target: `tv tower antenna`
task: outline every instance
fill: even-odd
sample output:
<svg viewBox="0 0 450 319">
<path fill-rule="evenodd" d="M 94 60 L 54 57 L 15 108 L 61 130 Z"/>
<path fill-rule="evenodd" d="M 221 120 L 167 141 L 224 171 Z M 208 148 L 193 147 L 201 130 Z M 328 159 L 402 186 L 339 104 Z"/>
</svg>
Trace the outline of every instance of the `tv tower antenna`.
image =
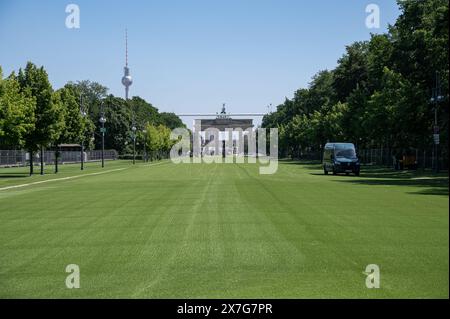
<svg viewBox="0 0 450 319">
<path fill-rule="evenodd" d="M 131 86 L 133 82 L 132 78 L 130 74 L 130 71 L 128 67 L 128 42 L 127 29 L 126 29 L 125 39 L 126 45 L 125 60 L 124 75 L 122 78 L 122 83 L 125 87 L 125 99 L 128 100 L 129 87 Z"/>
</svg>

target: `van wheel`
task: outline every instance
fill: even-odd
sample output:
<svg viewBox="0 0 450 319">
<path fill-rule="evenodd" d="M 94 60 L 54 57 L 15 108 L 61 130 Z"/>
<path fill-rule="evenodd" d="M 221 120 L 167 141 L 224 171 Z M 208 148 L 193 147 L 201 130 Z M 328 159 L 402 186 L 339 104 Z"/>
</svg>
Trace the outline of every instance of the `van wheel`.
<svg viewBox="0 0 450 319">
<path fill-rule="evenodd" d="M 324 166 L 324 174 L 327 175 L 328 175 L 328 172 Z"/>
<path fill-rule="evenodd" d="M 333 175 L 337 175 L 337 173 L 334 167 L 333 169 Z"/>
</svg>

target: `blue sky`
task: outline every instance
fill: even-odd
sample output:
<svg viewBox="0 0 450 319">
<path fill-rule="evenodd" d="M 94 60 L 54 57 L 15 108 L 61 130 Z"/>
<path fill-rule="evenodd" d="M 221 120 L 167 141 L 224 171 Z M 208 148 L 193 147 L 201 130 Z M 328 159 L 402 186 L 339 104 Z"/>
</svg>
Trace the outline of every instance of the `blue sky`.
<svg viewBox="0 0 450 319">
<path fill-rule="evenodd" d="M 384 33 L 388 24 L 394 23 L 399 14 L 395 0 L 318 0 L 312 1 L 295 0 L 172 0 L 146 1 L 80 0 L 64 1 L 0 0 L 0 63 L 5 74 L 24 66 L 29 60 L 46 68 L 54 88 L 59 88 L 69 81 L 89 79 L 107 86 L 113 95 L 124 96 L 124 90 L 120 82 L 124 64 L 124 30 L 128 27 L 129 43 L 129 65 L 134 81 L 129 95 L 140 95 L 162 111 L 181 113 L 216 113 L 225 101 L 228 112 L 267 112 L 267 106 L 271 103 L 275 106 L 283 101 L 286 96 L 291 97 L 296 89 L 307 86 L 312 76 L 319 70 L 333 68 L 347 45 L 355 41 L 368 39 L 371 33 Z M 381 29 L 366 29 L 366 7 L 370 2 L 379 5 L 381 13 Z M 80 29 L 69 29 L 65 27 L 66 5 L 76 3 L 80 9 Z M 184 118 L 189 127 L 192 119 Z"/>
</svg>

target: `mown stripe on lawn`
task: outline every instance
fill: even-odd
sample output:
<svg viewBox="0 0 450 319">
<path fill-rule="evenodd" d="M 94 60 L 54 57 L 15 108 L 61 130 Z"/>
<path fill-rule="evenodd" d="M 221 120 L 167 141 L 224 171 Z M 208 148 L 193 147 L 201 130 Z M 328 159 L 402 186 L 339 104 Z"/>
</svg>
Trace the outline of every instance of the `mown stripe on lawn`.
<svg viewBox="0 0 450 319">
<path fill-rule="evenodd" d="M 106 171 L 92 173 L 79 175 L 72 176 L 60 178 L 51 179 L 47 180 L 34 182 L 30 183 L 16 185 L 0 188 L 0 191 L 24 187 L 29 186 L 46 183 L 49 182 L 67 180 L 73 179 L 85 176 L 90 176 L 103 174 L 116 171 L 120 171 L 128 168 L 117 168 L 119 169 L 115 169 Z"/>
<path fill-rule="evenodd" d="M 131 167 L 124 167 L 126 168 L 121 168 L 104 171 L 92 173 L 78 175 L 59 178 L 50 179 L 42 181 L 38 181 L 24 184 L 14 185 L 0 188 L 0 191 L 19 188 L 36 185 L 54 181 L 60 181 L 74 179 L 86 176 L 92 176 L 109 173 L 112 172 L 124 170 L 129 168 Z M 147 166 L 155 166 L 170 163 L 166 161 L 163 162 L 155 163 L 144 165 Z"/>
</svg>

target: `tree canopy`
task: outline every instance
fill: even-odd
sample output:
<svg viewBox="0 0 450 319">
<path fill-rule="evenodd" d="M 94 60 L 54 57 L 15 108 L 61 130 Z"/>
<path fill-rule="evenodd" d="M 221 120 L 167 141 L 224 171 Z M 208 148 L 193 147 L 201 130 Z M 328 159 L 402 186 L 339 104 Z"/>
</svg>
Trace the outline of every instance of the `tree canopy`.
<svg viewBox="0 0 450 319">
<path fill-rule="evenodd" d="M 262 127 L 278 127 L 280 131 L 280 154 L 287 156 L 296 156 L 300 150 L 319 150 L 326 142 L 335 141 L 353 142 L 360 147 L 383 147 L 387 148 L 426 147 L 432 144 L 434 106 L 430 102 L 437 73 L 442 84 L 441 88 L 444 99 L 438 106 L 438 115 L 443 153 L 448 159 L 448 81 L 449 73 L 448 50 L 448 2 L 444 0 L 429 0 L 425 1 L 407 0 L 398 2 L 401 13 L 395 24 L 391 26 L 386 34 L 372 35 L 370 41 L 356 42 L 347 46 L 345 54 L 339 59 L 335 69 L 320 71 L 313 78 L 308 88 L 303 88 L 296 91 L 292 99 L 288 99 L 277 107 L 277 111 L 264 116 Z"/>
<path fill-rule="evenodd" d="M 170 141 L 170 129 L 185 126 L 175 114 L 171 113 L 160 112 L 152 104 L 137 96 L 127 100 L 108 94 L 108 88 L 96 82 L 87 81 L 69 82 L 62 88 L 54 90 L 49 81 L 47 73 L 44 68 L 28 62 L 24 69 L 19 69 L 17 77 L 14 72 L 9 77 L 4 78 L 0 67 L 0 148 L 25 148 L 32 154 L 38 150 L 49 147 L 56 149 L 58 145 L 65 143 L 83 144 L 88 148 L 101 148 L 101 138 L 99 118 L 103 115 L 106 119 L 105 127 L 106 129 L 105 148 L 114 149 L 122 154 L 131 153 L 133 136 L 132 127 L 136 126 L 138 139 L 142 139 L 144 135 L 143 131 L 148 129 L 146 135 L 152 149 L 166 151 Z M 152 126 L 156 129 L 155 136 L 150 136 L 148 132 L 153 132 Z M 32 174 L 32 164 L 29 170 Z M 151 141 L 158 140 L 156 144 Z"/>
</svg>

